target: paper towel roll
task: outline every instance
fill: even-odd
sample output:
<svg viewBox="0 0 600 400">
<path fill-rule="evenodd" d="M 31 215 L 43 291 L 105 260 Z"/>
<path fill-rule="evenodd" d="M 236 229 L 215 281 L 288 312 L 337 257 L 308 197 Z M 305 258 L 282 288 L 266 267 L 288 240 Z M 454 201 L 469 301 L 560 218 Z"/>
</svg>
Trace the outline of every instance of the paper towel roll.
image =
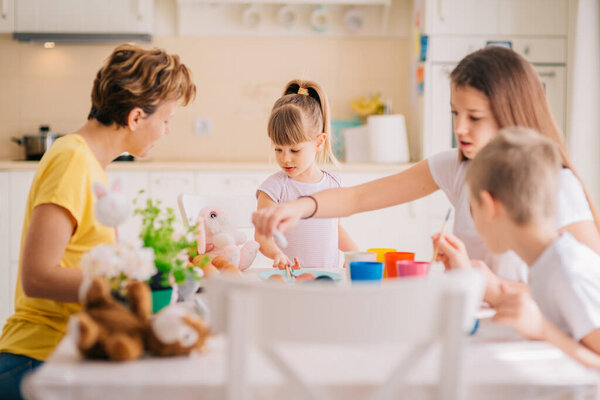
<svg viewBox="0 0 600 400">
<path fill-rule="evenodd" d="M 346 162 L 351 163 L 364 163 L 369 162 L 369 153 L 368 149 L 369 143 L 369 133 L 367 125 L 363 125 L 358 127 L 344 129 L 343 133 L 345 140 L 345 150 Z"/>
<path fill-rule="evenodd" d="M 406 126 L 404 116 L 399 113 L 394 115 L 374 115 L 368 117 L 367 122 L 369 133 L 369 157 L 371 162 L 388 163 L 400 163 L 409 161 L 409 156 L 406 131 Z"/>
</svg>

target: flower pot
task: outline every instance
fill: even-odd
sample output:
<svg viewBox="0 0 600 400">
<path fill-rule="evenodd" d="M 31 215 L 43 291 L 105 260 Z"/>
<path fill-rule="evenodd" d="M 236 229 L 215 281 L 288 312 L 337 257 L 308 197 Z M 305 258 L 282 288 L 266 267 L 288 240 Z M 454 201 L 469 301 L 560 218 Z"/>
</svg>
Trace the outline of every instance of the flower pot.
<svg viewBox="0 0 600 400">
<path fill-rule="evenodd" d="M 152 295 L 152 312 L 155 313 L 167 306 L 171 303 L 173 291 L 172 286 L 167 288 L 157 289 L 152 289 L 151 293 Z"/>
</svg>

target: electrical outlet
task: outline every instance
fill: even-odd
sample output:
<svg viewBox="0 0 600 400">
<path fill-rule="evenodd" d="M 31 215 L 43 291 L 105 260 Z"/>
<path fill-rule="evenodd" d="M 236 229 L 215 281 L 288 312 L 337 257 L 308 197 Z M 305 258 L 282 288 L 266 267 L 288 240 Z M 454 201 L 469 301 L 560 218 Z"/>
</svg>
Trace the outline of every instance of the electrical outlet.
<svg viewBox="0 0 600 400">
<path fill-rule="evenodd" d="M 205 117 L 198 117 L 194 119 L 193 130 L 194 134 L 201 136 L 207 136 L 213 134 L 213 122 L 211 118 Z"/>
</svg>

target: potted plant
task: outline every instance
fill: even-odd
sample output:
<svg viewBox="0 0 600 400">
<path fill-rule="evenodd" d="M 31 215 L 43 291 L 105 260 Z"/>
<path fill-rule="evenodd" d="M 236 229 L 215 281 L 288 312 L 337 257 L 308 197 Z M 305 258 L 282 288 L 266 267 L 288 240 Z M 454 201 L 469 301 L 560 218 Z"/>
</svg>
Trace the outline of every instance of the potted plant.
<svg viewBox="0 0 600 400">
<path fill-rule="evenodd" d="M 190 280 L 199 280 L 202 276 L 202 270 L 191 265 L 190 260 L 197 255 L 197 244 L 194 238 L 195 227 L 191 227 L 179 235 L 175 230 L 175 216 L 172 208 L 162 209 L 158 200 L 147 199 L 144 207 L 139 207 L 134 210 L 134 215 L 140 215 L 142 219 L 140 237 L 144 246 L 154 250 L 154 262 L 157 272 L 150 280 L 150 285 L 153 295 L 153 312 L 169 304 L 172 295 L 173 285 L 181 285 Z M 134 204 L 138 203 L 136 198 Z"/>
</svg>

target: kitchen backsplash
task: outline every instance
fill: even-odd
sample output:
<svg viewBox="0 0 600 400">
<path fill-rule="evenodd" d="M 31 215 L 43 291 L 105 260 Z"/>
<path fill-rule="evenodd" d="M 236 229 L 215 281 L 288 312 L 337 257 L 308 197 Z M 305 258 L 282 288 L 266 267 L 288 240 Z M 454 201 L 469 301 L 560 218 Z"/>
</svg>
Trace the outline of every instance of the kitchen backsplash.
<svg viewBox="0 0 600 400">
<path fill-rule="evenodd" d="M 155 36 L 152 45 L 180 55 L 183 62 L 191 68 L 198 89 L 196 101 L 188 107 L 179 108 L 172 122 L 172 133 L 161 140 L 149 155 L 154 160 L 206 161 L 265 161 L 269 159 L 269 144 L 266 133 L 266 125 L 271 106 L 280 94 L 285 83 L 292 78 L 312 79 L 322 84 L 329 95 L 333 119 L 352 119 L 349 103 L 351 99 L 380 92 L 383 97 L 392 101 L 394 112 L 405 113 L 408 108 L 409 39 L 405 38 L 283 38 Z M 40 124 L 49 124 L 54 132 L 67 133 L 79 128 L 85 121 L 90 105 L 89 96 L 94 75 L 115 44 L 59 44 L 53 49 L 45 49 L 41 44 L 16 42 L 8 35 L 0 35 L 0 159 L 18 159 L 24 156 L 22 147 L 10 142 L 10 137 L 36 133 Z M 193 122 L 196 117 L 212 118 L 214 132 L 209 136 L 196 136 L 193 132 Z M 407 114 L 409 139 L 414 136 L 413 119 Z"/>
</svg>

